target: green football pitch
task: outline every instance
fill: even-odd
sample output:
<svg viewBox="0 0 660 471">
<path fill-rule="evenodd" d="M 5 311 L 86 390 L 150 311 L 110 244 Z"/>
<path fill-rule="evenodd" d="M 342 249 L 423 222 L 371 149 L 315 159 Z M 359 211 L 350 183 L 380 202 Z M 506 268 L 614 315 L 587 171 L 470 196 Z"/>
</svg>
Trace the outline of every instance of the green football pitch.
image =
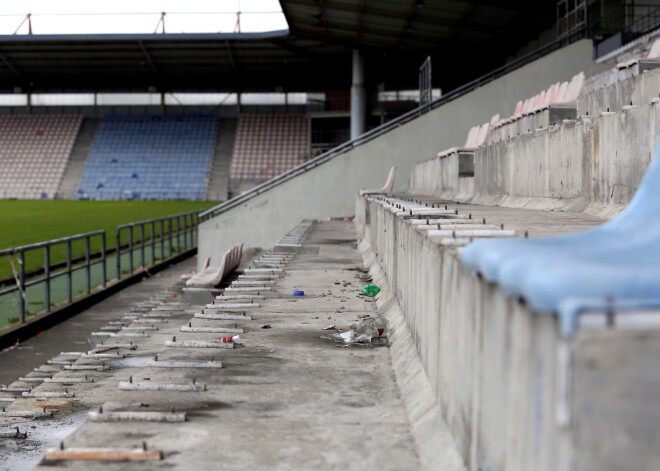
<svg viewBox="0 0 660 471">
<path fill-rule="evenodd" d="M 104 201 L 0 200 L 0 249 L 6 249 L 97 230 L 105 230 L 108 247 L 115 247 L 115 226 L 128 223 L 206 209 L 218 203 L 212 202 L 186 201 Z M 43 265 L 43 257 L 39 251 L 29 253 L 26 269 L 30 270 Z M 0 279 L 4 279 L 13 275 L 8 259 L 0 261 Z M 65 257 L 65 247 L 61 245 L 53 249 L 53 263 Z M 100 251 L 101 240 L 97 236 L 92 242 L 91 252 Z M 82 241 L 73 247 L 74 255 L 83 250 Z"/>
<path fill-rule="evenodd" d="M 110 245 L 114 244 L 114 228 L 122 224 L 204 209 L 214 206 L 217 202 L 183 201 L 73 201 L 51 200 L 0 200 L 0 250 L 101 229 L 106 230 Z"/>
</svg>

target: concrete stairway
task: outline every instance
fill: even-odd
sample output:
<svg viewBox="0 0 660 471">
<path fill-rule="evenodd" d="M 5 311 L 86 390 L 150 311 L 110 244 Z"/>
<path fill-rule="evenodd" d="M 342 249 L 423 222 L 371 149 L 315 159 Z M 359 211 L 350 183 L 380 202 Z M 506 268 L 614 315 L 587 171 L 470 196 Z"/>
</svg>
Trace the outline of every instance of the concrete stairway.
<svg viewBox="0 0 660 471">
<path fill-rule="evenodd" d="M 237 119 L 231 118 L 227 118 L 219 120 L 217 137 L 208 185 L 206 191 L 205 199 L 213 201 L 223 201 L 228 199 L 229 179 L 230 167 L 237 125 Z"/>
<path fill-rule="evenodd" d="M 82 124 L 61 182 L 55 197 L 58 199 L 75 199 L 77 190 L 79 186 L 90 150 L 100 122 L 100 118 L 85 118 Z"/>
</svg>

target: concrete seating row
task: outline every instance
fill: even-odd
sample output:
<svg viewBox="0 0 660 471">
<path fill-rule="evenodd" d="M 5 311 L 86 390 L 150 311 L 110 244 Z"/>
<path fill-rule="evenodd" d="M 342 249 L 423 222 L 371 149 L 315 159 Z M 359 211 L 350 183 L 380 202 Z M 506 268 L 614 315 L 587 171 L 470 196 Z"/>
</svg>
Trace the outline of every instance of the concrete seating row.
<svg viewBox="0 0 660 471">
<path fill-rule="evenodd" d="M 45 198 L 53 198 L 61 181 L 83 119 L 81 115 L 17 115 L 0 117 L 0 189 L 0 198 L 40 199 Z"/>
<path fill-rule="evenodd" d="M 235 180 L 267 180 L 299 165 L 304 162 L 309 152 L 309 126 L 307 117 L 302 114 L 241 114 L 239 118 L 232 156 L 232 161 L 230 171 L 230 177 Z"/>
<path fill-rule="evenodd" d="M 77 195 L 78 199 L 179 199 L 198 200 L 203 199 L 215 147 L 217 120 L 216 116 L 200 115 L 107 115 L 102 120 L 94 140 Z"/>
<path fill-rule="evenodd" d="M 512 241 L 508 240 L 479 241 L 466 247 L 462 255 L 463 262 L 472 270 L 480 274 L 488 281 L 499 284 L 508 294 L 525 299 L 538 312 L 558 313 L 561 317 L 561 324 L 565 334 L 571 334 L 575 328 L 577 315 L 584 308 L 606 310 L 660 307 L 660 279 L 656 269 L 660 259 L 660 227 L 656 222 L 660 217 L 660 199 L 657 195 L 660 184 L 660 146 L 643 181 L 631 203 L 619 217 L 592 230 L 559 237 Z"/>
<path fill-rule="evenodd" d="M 444 157 L 455 153 L 466 152 L 470 152 L 482 145 L 486 142 L 490 131 L 499 120 L 500 115 L 498 114 L 491 118 L 490 122 L 472 127 L 468 133 L 464 146 L 459 148 L 453 147 L 440 152 L 436 155 L 439 157 Z"/>
<path fill-rule="evenodd" d="M 618 70 L 622 70 L 637 66 L 641 66 L 641 71 L 648 70 L 660 66 L 660 39 L 656 39 L 652 44 L 646 57 L 642 58 L 637 58 L 622 62 L 616 64 L 615 68 Z"/>
<path fill-rule="evenodd" d="M 577 100 L 583 90 L 586 78 L 584 72 L 580 72 L 572 77 L 570 81 L 558 82 L 534 96 L 518 102 L 512 115 L 494 124 L 490 142 L 506 139 L 516 135 L 557 124 L 566 119 L 574 119 L 577 115 Z"/>
</svg>

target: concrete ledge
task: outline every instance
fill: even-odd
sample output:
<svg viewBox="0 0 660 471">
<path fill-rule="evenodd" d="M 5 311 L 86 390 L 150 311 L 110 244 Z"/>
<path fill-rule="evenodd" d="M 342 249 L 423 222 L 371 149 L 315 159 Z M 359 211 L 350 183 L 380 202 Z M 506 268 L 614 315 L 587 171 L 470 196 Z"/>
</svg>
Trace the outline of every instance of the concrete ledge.
<svg viewBox="0 0 660 471">
<path fill-rule="evenodd" d="M 368 242 L 364 240 L 359 245 L 358 249 L 363 259 L 364 267 L 368 268 L 374 283 L 384 287 L 376 299 L 378 312 L 387 319 L 389 325 L 390 355 L 406 408 L 411 428 L 424 469 L 430 470 L 461 471 L 466 469 L 455 442 L 448 428 L 422 365 L 408 326 L 396 299 L 387 287 L 387 280 L 384 272 L 376 262 L 376 257 Z"/>
<path fill-rule="evenodd" d="M 657 353 L 660 328 L 639 326 L 635 331 L 608 326 L 604 321 L 597 329 L 582 327 L 569 339 L 561 336 L 556 315 L 532 312 L 527 306 L 506 296 L 499 288 L 472 275 L 460 262 L 458 248 L 444 247 L 402 215 L 403 211 L 388 208 L 375 198 L 359 198 L 356 205 L 356 225 L 363 240 L 360 247 L 374 279 L 388 289 L 378 301 L 393 326 L 393 360 L 397 370 L 410 369 L 410 379 L 403 381 L 402 392 L 412 395 L 410 414 L 414 428 L 427 425 L 436 432 L 435 441 L 448 429 L 466 469 L 495 471 L 526 470 L 545 471 L 651 469 L 660 461 L 660 436 L 653 431 L 660 416 L 653 397 L 660 393 L 660 368 L 650 360 Z M 416 356 L 405 341 L 406 330 L 417 354 L 425 380 L 412 359 Z M 502 208 L 493 208 L 488 224 L 495 224 Z M 429 403 L 424 384 L 429 384 L 435 405 Z M 553 224 L 553 212 L 543 218 L 546 224 Z M 566 218 L 557 216 L 554 225 Z M 412 392 L 419 387 L 418 397 Z M 439 410 L 441 423 L 434 408 Z"/>
<path fill-rule="evenodd" d="M 575 211 L 603 217 L 614 217 L 630 202 L 648 166 L 660 132 L 660 120 L 658 116 L 658 102 L 596 117 L 585 117 L 479 147 L 474 155 L 474 178 L 470 186 L 460 180 L 455 164 L 449 159 L 433 159 L 416 165 L 412 172 L 409 194 L 426 195 L 466 203 L 535 209 Z"/>
</svg>

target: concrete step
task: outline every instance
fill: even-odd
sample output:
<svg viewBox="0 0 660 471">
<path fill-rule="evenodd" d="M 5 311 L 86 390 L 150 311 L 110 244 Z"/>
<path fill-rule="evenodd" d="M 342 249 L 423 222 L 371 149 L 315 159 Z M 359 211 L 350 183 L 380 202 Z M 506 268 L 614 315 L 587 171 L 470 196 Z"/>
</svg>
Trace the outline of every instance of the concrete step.
<svg viewBox="0 0 660 471">
<path fill-rule="evenodd" d="M 84 118 L 84 119 L 74 145 L 71 155 L 56 195 L 56 199 L 75 199 L 84 171 L 87 159 L 100 123 L 100 118 Z"/>
<path fill-rule="evenodd" d="M 229 189 L 229 181 L 230 167 L 235 135 L 237 126 L 237 119 L 233 118 L 224 118 L 219 121 L 213 159 L 205 196 L 206 200 L 221 201 L 228 199 Z"/>
</svg>

